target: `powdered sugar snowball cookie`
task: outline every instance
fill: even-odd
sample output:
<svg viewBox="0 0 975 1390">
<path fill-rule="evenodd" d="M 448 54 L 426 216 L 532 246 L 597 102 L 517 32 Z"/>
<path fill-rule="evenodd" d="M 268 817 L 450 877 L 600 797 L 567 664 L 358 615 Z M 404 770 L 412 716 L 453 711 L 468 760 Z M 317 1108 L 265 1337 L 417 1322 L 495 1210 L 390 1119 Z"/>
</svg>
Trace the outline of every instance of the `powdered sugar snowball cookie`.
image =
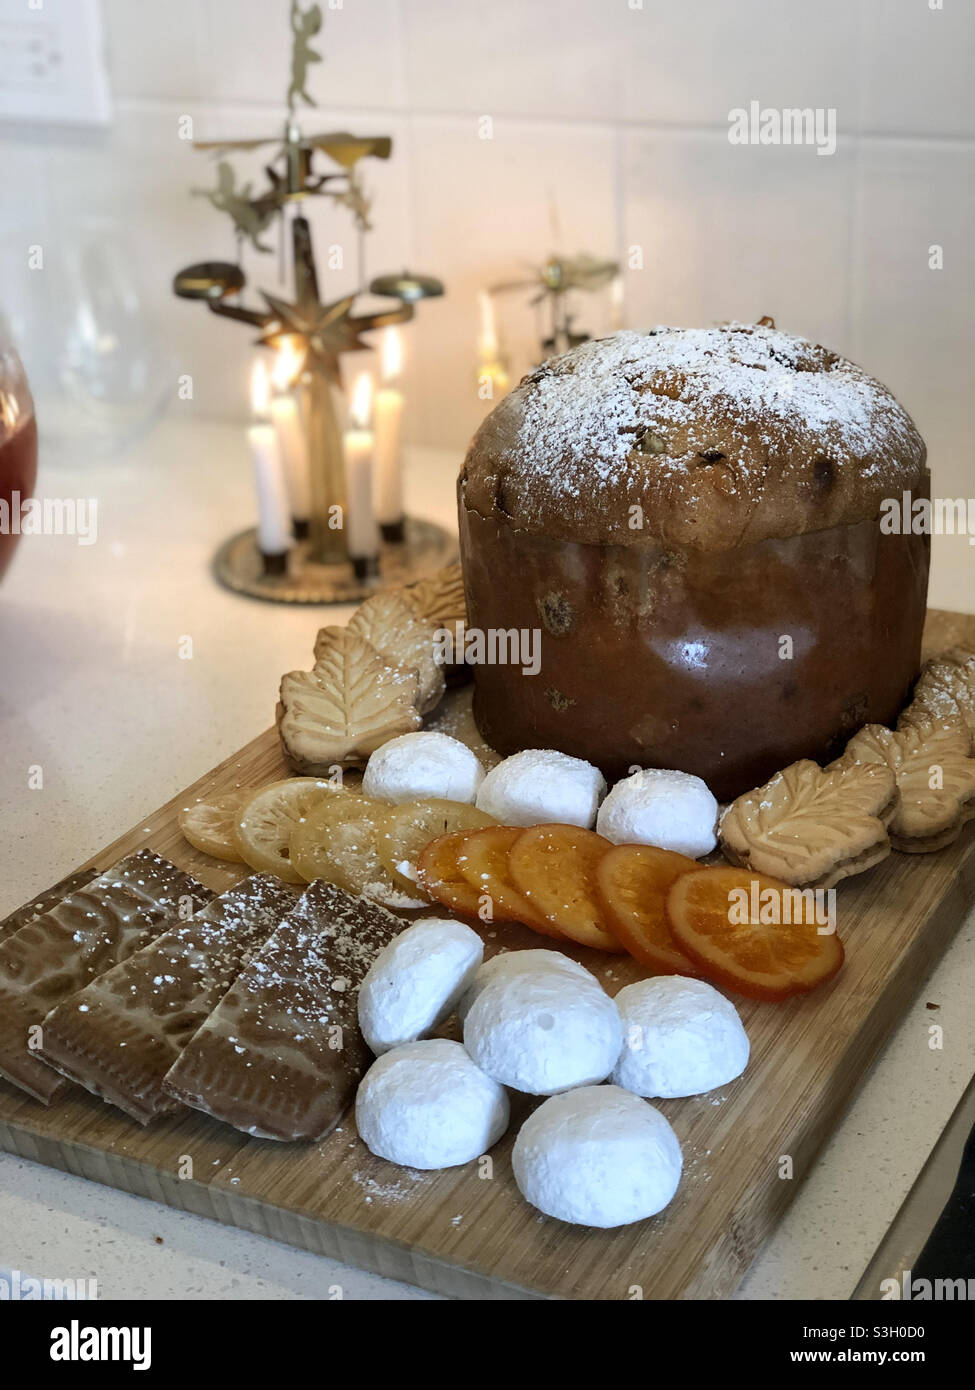
<svg viewBox="0 0 975 1390">
<path fill-rule="evenodd" d="M 598 806 L 606 792 L 606 782 L 600 771 L 590 763 L 554 750 L 527 749 L 504 759 L 487 773 L 478 791 L 476 805 L 505 825 L 526 827 L 547 823 L 562 823 L 591 828 L 595 820 Z"/>
<path fill-rule="evenodd" d="M 622 1043 L 622 1028 L 618 1010 L 594 977 L 584 970 L 582 976 L 564 968 L 545 967 L 498 972 L 477 994 L 464 1019 L 463 1042 L 474 1062 L 497 1082 L 528 1094 L 548 1095 L 604 1080 L 614 1068 Z"/>
<path fill-rule="evenodd" d="M 600 809 L 596 826 L 598 833 L 615 844 L 648 844 L 700 859 L 716 847 L 717 801 L 703 780 L 696 776 L 675 770 L 648 769 L 635 772 L 612 787 Z"/>
<path fill-rule="evenodd" d="M 472 804 L 485 775 L 483 766 L 475 754 L 457 739 L 436 731 L 420 731 L 399 736 L 385 743 L 370 756 L 364 773 L 362 787 L 364 794 L 398 803 L 431 797 Z"/>
<path fill-rule="evenodd" d="M 464 1021 L 474 1002 L 489 984 L 525 971 L 549 969 L 598 985 L 596 977 L 573 959 L 556 950 L 530 949 L 499 952 L 483 963 L 477 970 L 468 988 L 458 1003 L 457 1012 L 459 1018 Z"/>
<path fill-rule="evenodd" d="M 623 1045 L 611 1079 L 615 1084 L 642 1097 L 667 1098 L 699 1095 L 728 1083 L 743 1072 L 750 1056 L 750 1042 L 733 1003 L 704 981 L 678 976 L 661 976 L 632 983 L 618 992 L 615 999 L 623 1027 Z"/>
<path fill-rule="evenodd" d="M 419 921 L 393 938 L 379 953 L 361 982 L 358 997 L 358 1021 L 366 1043 L 377 1056 L 399 1045 L 425 1037 L 451 1012 L 471 983 L 483 959 L 483 943 L 476 933 L 463 923 L 449 919 L 428 918 Z"/>
<path fill-rule="evenodd" d="M 682 1151 L 675 1133 L 663 1115 L 644 1100 L 613 1085 L 583 1087 L 545 1101 L 524 1123 L 513 1146 L 512 1163 L 516 1184 L 526 1200 L 543 1213 L 566 1222 L 610 1229 L 647 1218 L 664 1209 L 677 1191 L 682 1169 Z"/>
<path fill-rule="evenodd" d="M 356 1123 L 360 1137 L 373 1154 L 398 1164 L 417 1169 L 438 1169 L 466 1163 L 487 1152 L 506 1130 L 509 1122 L 509 1101 L 502 1087 L 480 1071 L 460 1044 L 440 1038 L 399 1045 L 379 1058 L 371 1067 L 360 1084 L 356 1101 Z"/>
</svg>

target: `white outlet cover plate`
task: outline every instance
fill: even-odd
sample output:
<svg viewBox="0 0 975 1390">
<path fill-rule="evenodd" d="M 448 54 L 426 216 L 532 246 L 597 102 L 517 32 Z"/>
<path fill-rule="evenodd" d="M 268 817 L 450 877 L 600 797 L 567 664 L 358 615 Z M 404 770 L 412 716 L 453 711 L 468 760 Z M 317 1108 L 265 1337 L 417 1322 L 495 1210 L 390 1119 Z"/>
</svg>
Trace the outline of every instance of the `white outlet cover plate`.
<svg viewBox="0 0 975 1390">
<path fill-rule="evenodd" d="M 100 0 L 0 0 L 0 120 L 102 126 L 109 124 L 112 116 L 111 93 L 105 59 L 104 35 Z"/>
</svg>

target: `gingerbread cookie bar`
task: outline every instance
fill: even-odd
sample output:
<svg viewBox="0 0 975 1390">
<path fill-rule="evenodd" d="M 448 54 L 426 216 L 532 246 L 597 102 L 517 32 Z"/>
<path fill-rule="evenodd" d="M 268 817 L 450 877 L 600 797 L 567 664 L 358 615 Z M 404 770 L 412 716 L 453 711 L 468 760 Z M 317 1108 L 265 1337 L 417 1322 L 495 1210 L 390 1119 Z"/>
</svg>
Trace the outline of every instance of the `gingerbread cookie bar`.
<svg viewBox="0 0 975 1390">
<path fill-rule="evenodd" d="M 285 1141 L 319 1140 L 329 1133 L 352 1101 L 357 1084 L 373 1059 L 360 1032 L 357 1017 L 358 986 L 378 952 L 404 927 L 404 922 L 385 909 L 320 880 L 313 883 L 197 1032 L 165 1078 L 170 1095 L 251 1135 Z"/>
<path fill-rule="evenodd" d="M 0 943 L 42 914 L 48 911 L 69 894 L 89 884 L 97 875 L 97 870 L 82 870 L 69 875 L 47 890 L 38 895 L 0 921 Z"/>
<path fill-rule="evenodd" d="M 249 955 L 263 944 L 295 900 L 295 891 L 268 873 L 246 879 L 214 899 L 190 920 L 179 923 L 55 1008 L 44 1020 L 41 1054 L 52 1067 L 143 1124 L 178 1105 L 163 1089 L 163 1079 L 181 1050 L 233 982 Z"/>
<path fill-rule="evenodd" d="M 214 896 L 193 878 L 149 851 L 143 850 L 128 857 L 20 929 L 0 945 L 0 1075 L 47 1105 L 66 1082 L 38 1056 L 45 1016 L 60 1003 L 158 936 L 181 917 L 190 917 Z"/>
</svg>

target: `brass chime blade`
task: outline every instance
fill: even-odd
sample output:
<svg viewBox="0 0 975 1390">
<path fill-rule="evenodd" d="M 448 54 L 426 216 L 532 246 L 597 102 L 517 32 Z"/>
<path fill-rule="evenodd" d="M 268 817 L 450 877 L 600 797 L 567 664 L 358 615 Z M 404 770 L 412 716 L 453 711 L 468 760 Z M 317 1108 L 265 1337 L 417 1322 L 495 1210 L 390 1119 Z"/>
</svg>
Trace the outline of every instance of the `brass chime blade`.
<svg viewBox="0 0 975 1390">
<path fill-rule="evenodd" d="M 434 277 L 417 274 L 404 270 L 403 272 L 379 276 L 371 281 L 368 287 L 370 293 L 399 299 L 407 303 L 414 303 L 425 298 L 441 296 L 444 292 L 444 284 Z"/>
<path fill-rule="evenodd" d="M 582 254 L 575 257 L 564 259 L 560 264 L 562 284 L 564 288 L 575 288 L 587 291 L 595 291 L 606 286 L 619 272 L 620 267 L 617 262 L 598 259 L 587 254 Z"/>
<path fill-rule="evenodd" d="M 209 261 L 189 266 L 177 273 L 173 281 L 173 290 L 177 296 L 189 299 L 219 300 L 241 291 L 246 283 L 244 273 L 238 265 L 219 261 Z"/>
<path fill-rule="evenodd" d="M 344 168 L 351 168 L 361 159 L 368 156 L 386 159 L 390 157 L 392 146 L 391 137 L 358 137 L 346 132 L 332 132 L 313 136 L 303 137 L 300 142 L 304 147 L 321 150 Z"/>
<path fill-rule="evenodd" d="M 414 316 L 413 304 L 406 301 L 400 301 L 399 306 L 394 309 L 382 310 L 367 314 L 356 316 L 350 320 L 358 332 L 364 332 L 409 322 Z"/>
<path fill-rule="evenodd" d="M 535 277 L 528 279 L 514 281 L 500 282 L 490 286 L 487 291 L 491 294 L 499 294 L 504 293 L 537 287 L 540 282 L 539 277 Z"/>
<path fill-rule="evenodd" d="M 233 150 L 253 150 L 267 145 L 280 144 L 282 138 L 278 135 L 274 137 L 263 137 L 252 139 L 241 139 L 198 141 L 194 142 L 194 149 L 206 151 Z"/>
</svg>

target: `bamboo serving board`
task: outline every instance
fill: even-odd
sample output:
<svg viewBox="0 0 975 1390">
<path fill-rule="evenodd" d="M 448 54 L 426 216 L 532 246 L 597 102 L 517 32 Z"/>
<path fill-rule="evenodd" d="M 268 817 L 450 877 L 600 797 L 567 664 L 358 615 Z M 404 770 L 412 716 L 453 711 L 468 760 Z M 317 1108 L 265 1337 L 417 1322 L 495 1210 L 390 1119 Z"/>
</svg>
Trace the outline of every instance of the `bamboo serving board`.
<svg viewBox="0 0 975 1390">
<path fill-rule="evenodd" d="M 747 1073 L 730 1085 L 698 1098 L 659 1103 L 682 1142 L 686 1165 L 678 1194 L 665 1213 L 613 1232 L 574 1227 L 541 1216 L 520 1198 L 511 1176 L 510 1151 L 517 1129 L 534 1102 L 520 1096 L 513 1104 L 511 1130 L 492 1152 L 493 1177 L 478 1177 L 477 1164 L 428 1174 L 402 1169 L 372 1156 L 358 1140 L 351 1114 L 319 1145 L 286 1145 L 252 1139 L 192 1111 L 143 1128 L 79 1089 L 47 1109 L 0 1082 L 0 1147 L 29 1159 L 455 1297 L 480 1298 L 562 1297 L 574 1299 L 721 1298 L 733 1290 L 787 1205 L 885 1039 L 950 941 L 975 896 L 975 828 L 971 824 L 953 847 L 929 856 L 892 855 L 869 874 L 839 884 L 837 908 L 848 961 L 836 980 L 809 996 L 774 1005 L 739 1002 L 753 1050 Z M 88 862 L 102 870 L 133 849 L 151 847 L 219 892 L 247 871 L 209 859 L 185 843 L 175 821 L 179 808 L 200 795 L 287 776 L 274 731 L 270 729 Z M 975 617 L 932 612 L 926 634 L 927 651 L 975 639 Z M 581 949 L 572 953 L 600 976 L 610 993 L 642 974 L 635 963 Z M 486 929 L 488 949 L 551 944 L 513 925 Z M 792 1156 L 793 1180 L 778 1177 L 782 1155 Z"/>
</svg>

